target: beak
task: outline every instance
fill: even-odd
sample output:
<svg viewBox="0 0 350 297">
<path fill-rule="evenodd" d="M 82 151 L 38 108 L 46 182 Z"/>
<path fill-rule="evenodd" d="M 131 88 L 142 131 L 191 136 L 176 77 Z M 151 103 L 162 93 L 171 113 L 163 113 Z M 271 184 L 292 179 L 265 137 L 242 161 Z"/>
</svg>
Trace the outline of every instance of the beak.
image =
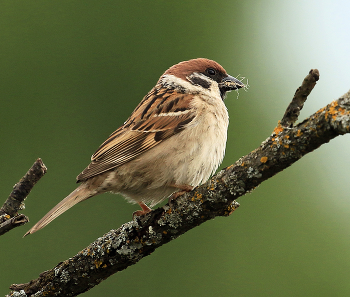
<svg viewBox="0 0 350 297">
<path fill-rule="evenodd" d="M 222 92 L 227 92 L 241 88 L 245 87 L 245 86 L 242 82 L 235 78 L 229 75 L 227 77 L 223 78 L 221 82 L 219 83 L 219 87 Z"/>
</svg>

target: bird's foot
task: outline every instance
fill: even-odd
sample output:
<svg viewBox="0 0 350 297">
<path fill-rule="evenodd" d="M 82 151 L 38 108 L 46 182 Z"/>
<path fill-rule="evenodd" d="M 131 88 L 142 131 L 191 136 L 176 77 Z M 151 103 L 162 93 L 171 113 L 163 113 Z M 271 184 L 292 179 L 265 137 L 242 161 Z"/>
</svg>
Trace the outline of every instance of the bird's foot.
<svg viewBox="0 0 350 297">
<path fill-rule="evenodd" d="M 180 189 L 179 191 L 173 193 L 169 198 L 169 206 L 172 207 L 173 207 L 173 201 L 180 196 L 187 192 L 191 191 L 194 187 L 189 185 L 179 185 L 175 184 L 170 186 Z"/>
<path fill-rule="evenodd" d="M 135 216 L 141 216 L 146 214 L 152 211 L 152 209 L 148 207 L 145 203 L 141 202 L 138 202 L 138 203 L 142 209 L 143 210 L 140 210 L 133 212 L 133 218 L 134 220 Z"/>
</svg>

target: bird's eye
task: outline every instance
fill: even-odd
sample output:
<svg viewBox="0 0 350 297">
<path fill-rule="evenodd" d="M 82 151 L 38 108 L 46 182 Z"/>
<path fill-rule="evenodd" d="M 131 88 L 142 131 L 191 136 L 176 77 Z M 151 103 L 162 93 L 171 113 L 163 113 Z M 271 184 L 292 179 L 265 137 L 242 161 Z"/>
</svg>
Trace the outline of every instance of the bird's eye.
<svg viewBox="0 0 350 297">
<path fill-rule="evenodd" d="M 216 70 L 212 68 L 208 68 L 207 71 L 208 74 L 212 76 L 214 76 L 216 74 Z"/>
</svg>

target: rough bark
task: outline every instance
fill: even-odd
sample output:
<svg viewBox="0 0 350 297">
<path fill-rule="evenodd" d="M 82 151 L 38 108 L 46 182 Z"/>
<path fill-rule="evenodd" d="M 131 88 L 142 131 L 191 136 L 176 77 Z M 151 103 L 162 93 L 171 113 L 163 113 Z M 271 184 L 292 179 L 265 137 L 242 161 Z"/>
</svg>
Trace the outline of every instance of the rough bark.
<svg viewBox="0 0 350 297">
<path fill-rule="evenodd" d="M 47 169 L 39 157 L 25 175 L 13 188 L 11 193 L 3 205 L 0 209 L 0 235 L 2 235 L 16 227 L 23 225 L 29 221 L 28 217 L 22 214 L 18 214 L 19 209 L 24 209 L 24 201 L 34 186 L 45 173 L 46 173 Z"/>
</svg>

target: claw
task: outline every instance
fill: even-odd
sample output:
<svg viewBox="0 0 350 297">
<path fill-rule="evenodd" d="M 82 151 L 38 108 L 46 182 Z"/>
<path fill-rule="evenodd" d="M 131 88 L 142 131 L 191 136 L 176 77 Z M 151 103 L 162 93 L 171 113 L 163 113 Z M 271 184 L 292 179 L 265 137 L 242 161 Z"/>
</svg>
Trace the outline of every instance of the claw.
<svg viewBox="0 0 350 297">
<path fill-rule="evenodd" d="M 173 201 L 178 197 L 182 195 L 187 192 L 191 191 L 194 187 L 189 185 L 180 185 L 174 184 L 173 187 L 180 189 L 180 191 L 175 192 L 169 197 L 169 201 L 168 202 L 170 207 L 173 208 Z"/>
<path fill-rule="evenodd" d="M 152 211 L 152 209 L 148 207 L 145 203 L 141 202 L 138 202 L 138 203 L 142 209 L 143 210 L 140 210 L 133 212 L 133 218 L 134 220 L 135 216 L 141 216 L 146 214 Z"/>
</svg>

